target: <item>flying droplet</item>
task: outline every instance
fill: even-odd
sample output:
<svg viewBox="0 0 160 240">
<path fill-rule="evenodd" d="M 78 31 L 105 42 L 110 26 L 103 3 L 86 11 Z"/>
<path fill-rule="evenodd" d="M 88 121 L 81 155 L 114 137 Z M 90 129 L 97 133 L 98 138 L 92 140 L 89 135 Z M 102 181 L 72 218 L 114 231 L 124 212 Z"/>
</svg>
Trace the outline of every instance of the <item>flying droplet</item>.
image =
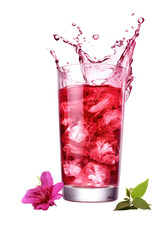
<svg viewBox="0 0 160 240">
<path fill-rule="evenodd" d="M 64 44 L 65 43 L 66 43 L 70 42 L 66 39 L 63 39 Z"/>
<path fill-rule="evenodd" d="M 55 40 L 57 41 L 61 38 L 56 34 L 53 35 Z"/>
<path fill-rule="evenodd" d="M 91 37 L 95 40 L 98 40 L 99 39 L 99 35 L 97 34 L 95 34 Z"/>
<path fill-rule="evenodd" d="M 144 22 L 144 18 L 142 17 L 138 19 L 138 23 L 140 23 L 140 24 Z"/>
</svg>

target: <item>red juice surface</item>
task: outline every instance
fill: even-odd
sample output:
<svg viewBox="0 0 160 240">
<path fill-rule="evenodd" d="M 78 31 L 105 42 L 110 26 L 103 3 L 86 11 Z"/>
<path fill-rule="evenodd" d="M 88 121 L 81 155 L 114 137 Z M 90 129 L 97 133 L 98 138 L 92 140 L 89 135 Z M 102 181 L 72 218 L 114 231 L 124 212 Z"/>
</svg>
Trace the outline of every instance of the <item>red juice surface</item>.
<svg viewBox="0 0 160 240">
<path fill-rule="evenodd" d="M 59 100 L 60 122 L 61 146 L 62 170 L 62 179 L 65 185 L 85 187 L 100 187 L 117 186 L 119 177 L 120 144 L 123 118 L 123 105 L 122 107 L 123 94 L 122 89 L 108 85 L 103 85 L 97 86 L 85 84 L 70 87 L 66 87 L 59 89 Z"/>
</svg>

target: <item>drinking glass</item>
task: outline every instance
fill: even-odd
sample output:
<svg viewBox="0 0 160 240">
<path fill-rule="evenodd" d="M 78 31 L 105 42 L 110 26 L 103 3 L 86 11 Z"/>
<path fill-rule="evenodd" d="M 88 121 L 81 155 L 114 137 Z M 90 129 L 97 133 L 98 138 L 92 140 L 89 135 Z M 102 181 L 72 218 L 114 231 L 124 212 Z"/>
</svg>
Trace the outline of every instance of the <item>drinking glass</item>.
<svg viewBox="0 0 160 240">
<path fill-rule="evenodd" d="M 64 182 L 63 195 L 65 200 L 83 202 L 106 202 L 116 200 L 118 196 L 118 189 L 119 183 L 123 125 L 126 81 L 127 75 L 125 69 L 119 66 L 102 63 L 88 63 L 86 64 L 77 64 L 69 65 L 58 68 L 59 105 L 60 140 L 61 158 L 62 180 Z"/>
</svg>

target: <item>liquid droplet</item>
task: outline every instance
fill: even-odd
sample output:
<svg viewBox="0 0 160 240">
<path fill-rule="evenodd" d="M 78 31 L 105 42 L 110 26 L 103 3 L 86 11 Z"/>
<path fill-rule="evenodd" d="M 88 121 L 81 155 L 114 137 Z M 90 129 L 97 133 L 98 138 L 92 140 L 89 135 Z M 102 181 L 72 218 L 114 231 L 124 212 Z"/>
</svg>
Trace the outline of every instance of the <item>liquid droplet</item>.
<svg viewBox="0 0 160 240">
<path fill-rule="evenodd" d="M 132 13 L 131 16 L 134 16 L 135 14 L 136 13 Z"/>
<path fill-rule="evenodd" d="M 54 34 L 53 36 L 56 41 L 57 41 L 61 38 L 56 34 Z"/>
<path fill-rule="evenodd" d="M 77 28 L 79 32 L 79 34 L 82 34 L 83 33 L 80 27 L 78 26 Z"/>
<path fill-rule="evenodd" d="M 72 26 L 76 26 L 76 22 L 75 24 L 73 21 Z"/>
<path fill-rule="evenodd" d="M 56 55 L 54 50 L 50 50 L 51 55 L 52 55 L 55 59 Z"/>
<path fill-rule="evenodd" d="M 95 34 L 91 37 L 95 40 L 98 40 L 99 39 L 99 35 L 97 34 Z"/>
<path fill-rule="evenodd" d="M 65 39 L 63 39 L 64 44 L 65 43 L 68 43 L 69 41 Z"/>
<path fill-rule="evenodd" d="M 50 54 L 54 57 L 57 68 L 59 68 L 59 63 L 58 65 L 59 61 L 54 50 L 50 50 Z"/>
<path fill-rule="evenodd" d="M 135 36 L 138 37 L 139 35 L 139 30 L 138 28 L 135 32 Z"/>
<path fill-rule="evenodd" d="M 144 22 L 144 17 L 143 19 L 142 17 L 138 19 L 138 23 L 140 23 L 140 24 Z"/>
</svg>

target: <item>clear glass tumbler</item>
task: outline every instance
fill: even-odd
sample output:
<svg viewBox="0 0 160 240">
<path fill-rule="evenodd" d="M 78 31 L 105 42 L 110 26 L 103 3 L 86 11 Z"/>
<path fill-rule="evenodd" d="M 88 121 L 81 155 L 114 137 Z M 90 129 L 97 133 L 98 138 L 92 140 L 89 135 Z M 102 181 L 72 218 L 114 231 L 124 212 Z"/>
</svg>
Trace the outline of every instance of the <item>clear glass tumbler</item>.
<svg viewBox="0 0 160 240">
<path fill-rule="evenodd" d="M 61 154 L 62 180 L 64 182 L 63 195 L 65 200 L 83 202 L 104 202 L 116 200 L 118 196 L 119 177 L 121 152 L 123 123 L 125 96 L 126 72 L 123 67 L 101 63 L 91 63 L 82 65 L 78 64 L 65 66 L 58 69 L 59 97 L 59 111 L 60 133 Z"/>
</svg>

